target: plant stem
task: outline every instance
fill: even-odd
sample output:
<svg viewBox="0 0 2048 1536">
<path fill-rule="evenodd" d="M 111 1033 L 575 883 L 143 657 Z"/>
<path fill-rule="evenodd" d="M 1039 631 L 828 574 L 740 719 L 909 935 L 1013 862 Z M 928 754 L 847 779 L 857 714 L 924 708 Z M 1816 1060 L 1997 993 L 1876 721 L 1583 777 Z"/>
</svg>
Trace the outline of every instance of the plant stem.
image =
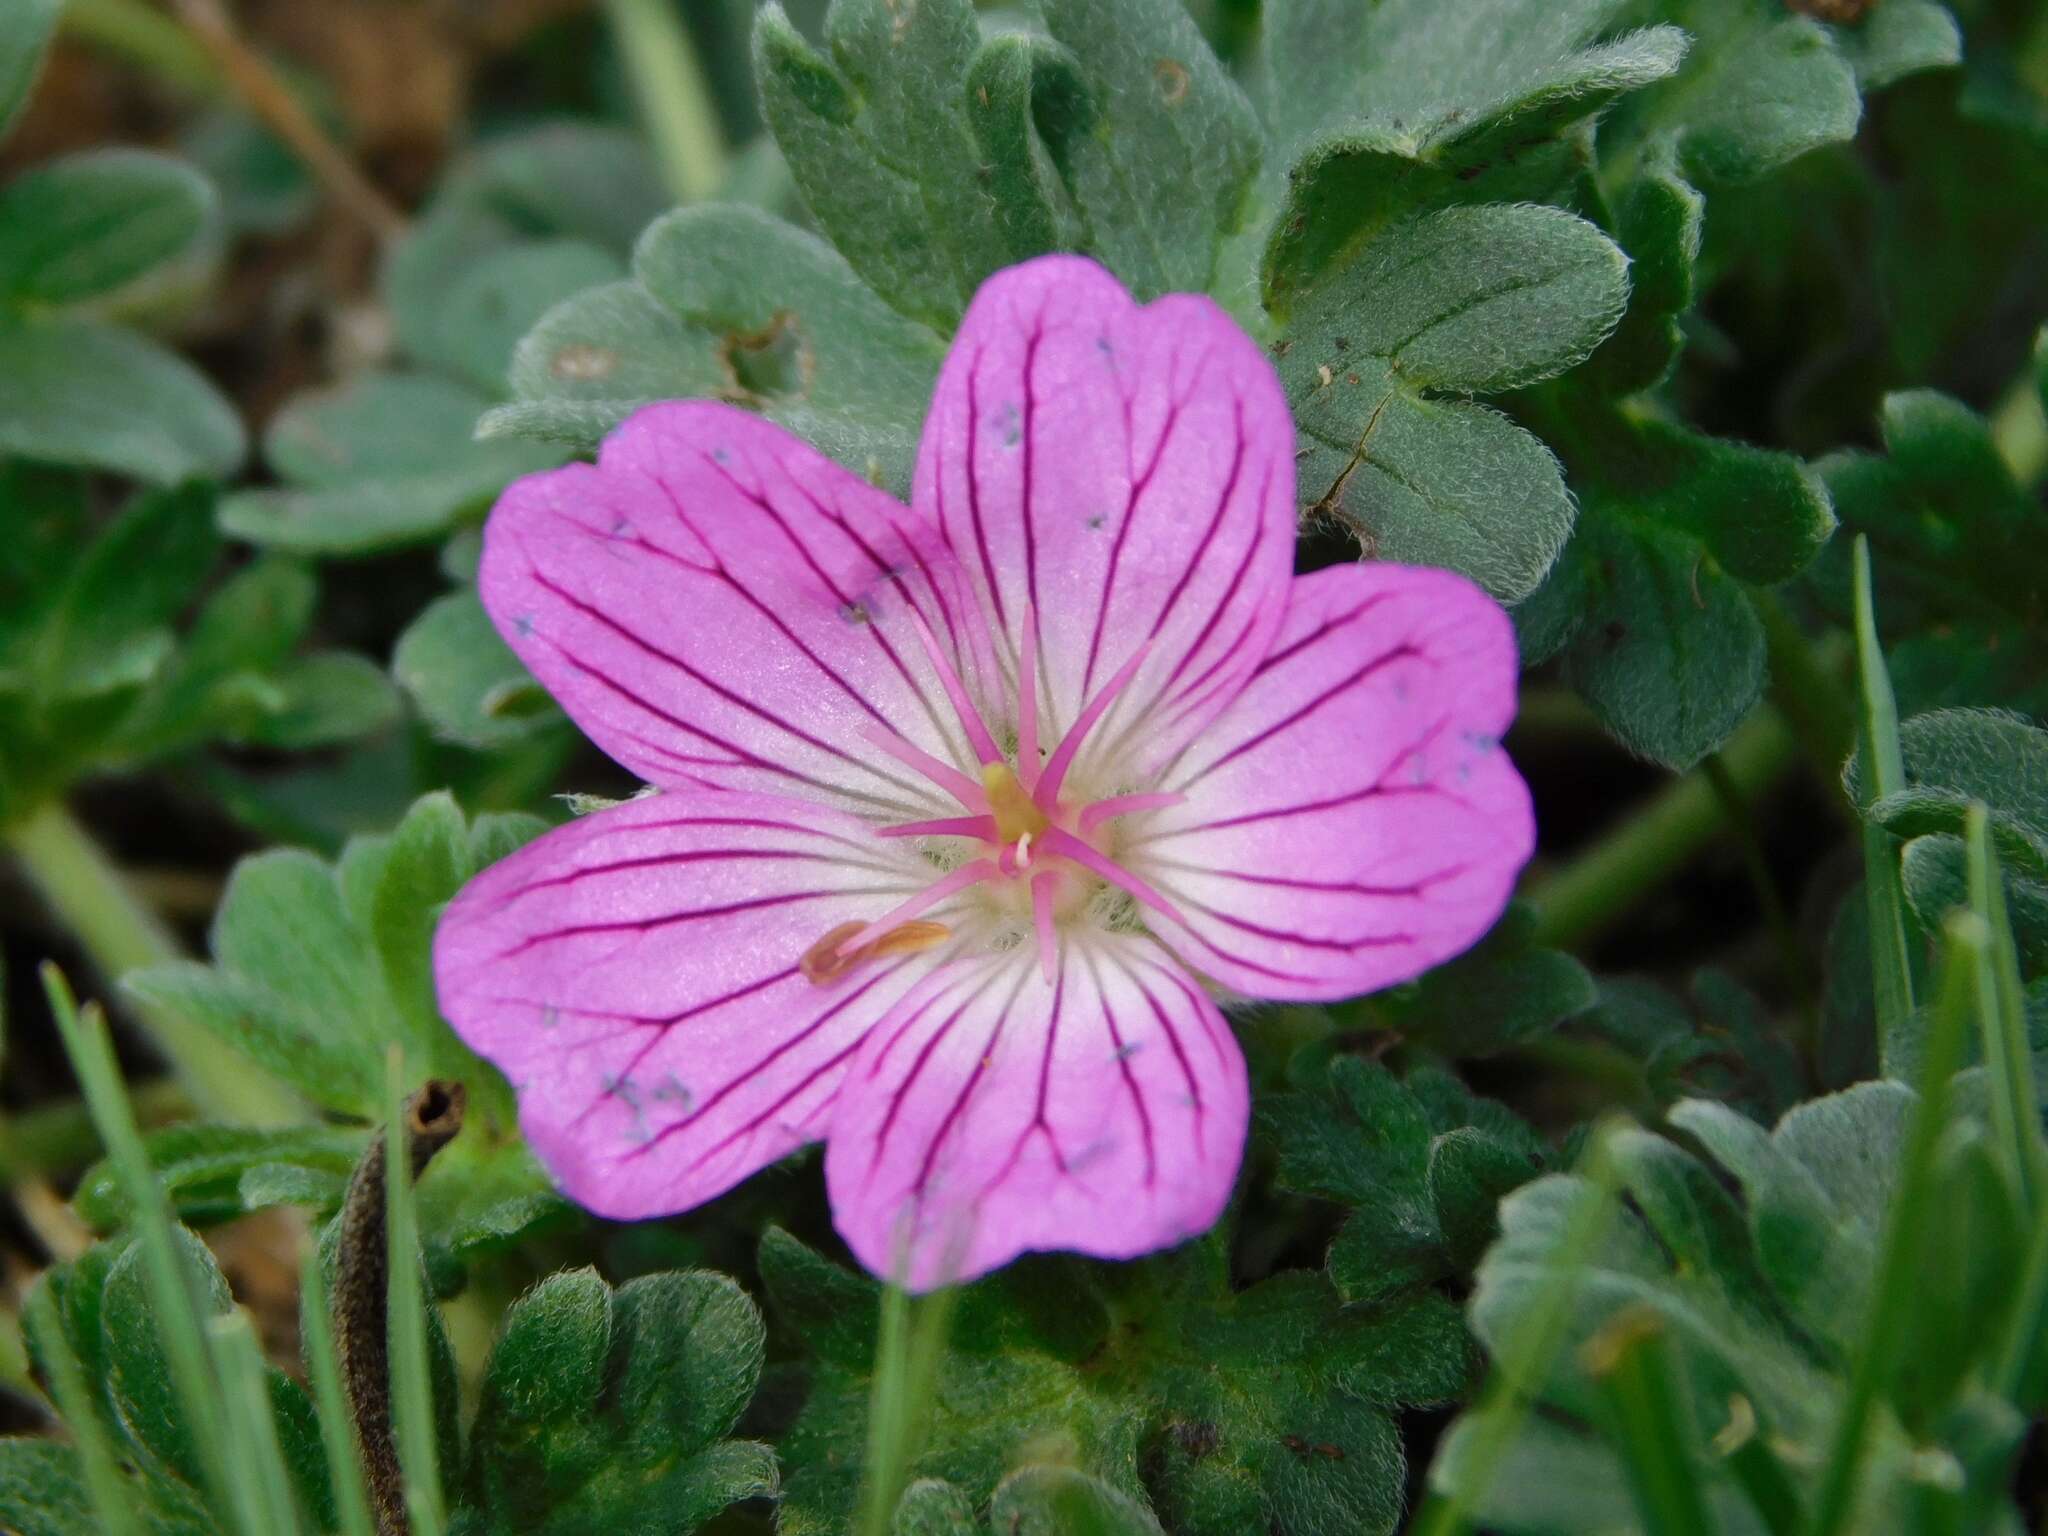
<svg viewBox="0 0 2048 1536">
<path fill-rule="evenodd" d="M 306 165 L 336 204 L 350 211 L 384 241 L 394 241 L 406 232 L 405 216 L 336 143 L 264 57 L 242 40 L 221 0 L 171 0 L 176 13 L 250 111 Z"/>
<path fill-rule="evenodd" d="M 1819 1018 L 1817 1003 L 1819 969 L 1803 942 L 1773 874 L 1746 797 L 1721 755 L 1715 752 L 1702 761 L 1700 769 L 1721 804 L 1727 823 L 1735 836 L 1760 906 L 1777 942 L 1789 989 L 1797 997 L 1809 1047 L 1818 1040 Z"/>
<path fill-rule="evenodd" d="M 1553 874 L 1534 883 L 1524 894 L 1537 911 L 1535 943 L 1556 948 L 1581 944 L 1598 935 L 1711 842 L 1724 825 L 1721 802 L 1706 775 L 1696 771 L 1667 786 L 1622 825 Z M 1798 747 L 1782 715 L 1768 706 L 1759 709 L 1726 743 L 1719 756 L 1731 782 L 1745 798 L 1752 797 L 1782 774 Z"/>
<path fill-rule="evenodd" d="M 696 203 L 712 198 L 725 181 L 727 151 L 703 72 L 675 0 L 607 0 L 607 9 L 625 69 L 668 186 L 681 203 Z"/>
<path fill-rule="evenodd" d="M 1847 635 L 1834 629 L 1811 641 L 1773 591 L 1753 587 L 1748 593 L 1765 629 L 1770 677 L 1770 697 L 1796 731 L 1813 770 L 1828 791 L 1832 802 L 1845 811 L 1841 783 L 1842 768 L 1855 743 L 1856 718 L 1849 686 L 1853 647 Z"/>
<path fill-rule="evenodd" d="M 129 971 L 184 959 L 180 945 L 156 914 L 137 900 L 120 872 L 81 824 L 55 800 L 0 832 L 27 877 L 65 928 L 77 938 L 108 986 L 116 985 Z M 129 1012 L 140 1019 L 200 1114 L 252 1124 L 284 1123 L 299 1117 L 295 1102 L 260 1070 L 230 1053 L 212 1034 L 184 1019 L 131 1002 Z"/>
</svg>

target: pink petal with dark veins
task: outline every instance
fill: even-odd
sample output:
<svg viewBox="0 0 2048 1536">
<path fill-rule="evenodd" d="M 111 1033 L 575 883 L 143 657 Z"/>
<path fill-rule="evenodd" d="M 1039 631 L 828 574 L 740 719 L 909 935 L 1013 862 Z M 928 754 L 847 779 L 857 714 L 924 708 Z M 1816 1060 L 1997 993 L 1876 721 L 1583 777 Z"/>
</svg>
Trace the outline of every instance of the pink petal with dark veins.
<svg viewBox="0 0 2048 1536">
<path fill-rule="evenodd" d="M 1151 914 L 1147 921 L 1191 966 L 1248 997 L 1334 1000 L 1404 981 L 1468 947 L 1496 921 L 1533 846 L 1534 823 L 1527 789 L 1499 742 L 1514 713 L 1518 656 L 1511 626 L 1502 610 L 1468 581 L 1447 571 L 1362 563 L 1300 578 L 1280 635 L 1237 701 L 1169 770 L 1159 788 L 1185 796 L 1179 805 L 1127 818 L 1113 856 L 1172 900 L 1186 922 Z"/>
<path fill-rule="evenodd" d="M 1031 1250 L 1066 1250 L 1121 1259 L 1173 1245 L 1204 1232 L 1224 1210 L 1240 1164 L 1248 1114 L 1247 1072 L 1235 1041 L 1216 1005 L 1165 951 L 1144 936 L 1099 934 L 1063 944 L 1050 980 L 1032 946 L 949 966 L 928 976 L 873 1030 L 840 1094 L 828 1137 L 826 1172 L 836 1226 L 865 1266 L 921 1290 L 977 1276 Z"/>
<path fill-rule="evenodd" d="M 459 1035 L 513 1082 L 527 1139 L 567 1193 L 597 1214 L 628 1219 L 689 1209 L 821 1134 L 836 1090 L 867 1030 L 945 955 L 945 948 L 873 959 L 822 988 L 801 974 L 801 958 L 836 927 L 871 918 L 929 881 L 931 868 L 903 845 L 881 842 L 855 817 L 780 797 L 687 788 L 644 798 L 570 822 L 494 866 L 467 885 L 441 918 L 434 955 L 441 1008 Z"/>
<path fill-rule="evenodd" d="M 913 505 L 937 519 L 984 602 L 1010 677 L 1017 675 L 1027 621 L 1036 631 L 1041 740 L 1049 751 L 1095 693 L 1149 641 L 1152 647 L 1137 678 L 1090 734 L 1075 776 L 1099 795 L 1124 785 L 1098 783 L 1112 765 L 1162 763 L 1229 700 L 1269 644 L 1285 605 L 1294 545 L 1294 429 L 1275 373 L 1257 345 L 1208 298 L 1175 294 L 1140 308 L 1105 270 L 1082 257 L 1047 256 L 1001 272 L 984 283 L 963 321 L 937 385 L 916 471 Z"/>
<path fill-rule="evenodd" d="M 881 729 L 945 763 L 976 761 L 915 628 L 920 616 L 966 678 L 987 676 L 987 639 L 960 573 L 931 525 L 776 426 L 724 404 L 693 402 L 647 407 L 608 438 L 596 466 L 576 465 L 523 479 L 504 493 L 487 525 L 479 594 L 507 642 L 584 730 L 614 758 L 649 781 L 793 794 L 899 820 L 959 808 L 923 775 L 877 752 L 867 734 Z"/>
</svg>

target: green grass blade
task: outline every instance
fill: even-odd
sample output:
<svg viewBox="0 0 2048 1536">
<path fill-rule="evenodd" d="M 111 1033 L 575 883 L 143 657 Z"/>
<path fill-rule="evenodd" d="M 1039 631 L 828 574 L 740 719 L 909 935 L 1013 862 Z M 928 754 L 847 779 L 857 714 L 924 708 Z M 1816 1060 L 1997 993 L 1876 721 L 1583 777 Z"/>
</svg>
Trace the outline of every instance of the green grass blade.
<svg viewBox="0 0 2048 1536">
<path fill-rule="evenodd" d="M 317 1255 L 309 1253 L 302 1268 L 300 1322 L 310 1386 L 313 1390 L 338 1517 L 338 1536 L 375 1536 L 352 1420 L 343 1392 L 331 1318 Z"/>
<path fill-rule="evenodd" d="M 51 1010 L 102 1139 L 128 1198 L 157 1326 L 180 1407 L 186 1417 L 210 1493 L 226 1507 L 231 1489 L 222 1396 L 204 1334 L 201 1310 L 174 1238 L 171 1209 L 151 1168 L 120 1079 L 102 1011 L 92 1005 L 81 1011 L 57 967 L 45 964 L 42 975 Z"/>
<path fill-rule="evenodd" d="M 51 1395 L 74 1440 L 91 1503 L 105 1536 L 140 1536 L 134 1508 L 134 1492 L 123 1477 L 80 1364 L 69 1345 L 58 1316 L 56 1302 L 46 1282 L 32 1288 L 23 1311 L 45 1343 L 45 1359 Z"/>
<path fill-rule="evenodd" d="M 2033 1223 L 2027 1252 L 2004 1331 L 1994 1385 L 2002 1396 L 2029 1415 L 2038 1410 L 2048 1392 L 2043 1380 L 2048 1354 L 2048 1221 L 2037 1220 Z"/>
<path fill-rule="evenodd" d="M 1677 1368 L 1660 1319 L 1647 1308 L 1633 1308 L 1620 1313 L 1585 1345 L 1585 1362 L 1605 1401 L 1608 1434 L 1617 1445 L 1644 1528 L 1664 1536 L 1713 1536 L 1717 1529 L 1710 1515 L 1680 1404 Z"/>
<path fill-rule="evenodd" d="M 1886 1215 L 1871 1303 L 1821 1484 L 1811 1536 L 1836 1536 L 1851 1512 L 1870 1418 L 1879 1397 L 1894 1378 L 1909 1313 L 1918 1302 L 1913 1289 L 1934 1199 L 1937 1147 L 1948 1118 L 1950 1081 L 1960 1063 L 1989 936 L 1976 913 L 1952 913 L 1945 930 L 1940 986 L 1927 1043 L 1918 1101 L 1913 1110 L 1896 1191 Z"/>
<path fill-rule="evenodd" d="M 441 1536 L 447 1524 L 437 1459 L 424 1297 L 422 1292 L 417 1221 L 410 1159 L 404 1137 L 405 1099 L 402 1052 L 394 1045 L 388 1057 L 388 1114 L 386 1126 L 386 1216 L 389 1279 L 387 1323 L 395 1439 L 406 1480 L 407 1506 L 415 1536 Z"/>
<path fill-rule="evenodd" d="M 1536 1304 L 1507 1338 L 1475 1406 L 1468 1412 L 1480 1429 L 1461 1487 L 1448 1492 L 1432 1491 L 1410 1527 L 1414 1536 L 1459 1536 L 1470 1529 L 1473 1511 L 1492 1483 L 1494 1470 L 1507 1451 L 1564 1342 L 1577 1282 L 1608 1231 L 1615 1209 L 1619 1175 L 1608 1145 L 1615 1124 L 1596 1125 L 1577 1172 L 1591 1187 L 1592 1197 L 1578 1208 L 1559 1245 L 1552 1278 Z"/>
<path fill-rule="evenodd" d="M 1915 1003 L 1899 842 L 1867 818 L 1862 827 L 1874 992 L 1880 1062 L 1888 1075 L 1899 1076 L 1899 1064 L 1909 1056 Z M 1854 598 L 1859 680 L 1858 738 L 1862 764 L 1860 810 L 1906 786 L 1895 698 L 1876 633 L 1868 540 L 1859 534 L 1854 554 Z"/>
<path fill-rule="evenodd" d="M 260 1348 L 247 1315 L 238 1308 L 211 1320 L 208 1328 L 234 1450 L 229 1466 L 237 1508 L 243 1509 L 246 1529 L 286 1536 L 304 1530 L 284 1461 Z"/>
<path fill-rule="evenodd" d="M 2039 1213 L 2048 1182 L 2040 1129 L 2040 1113 L 2024 1016 L 2024 996 L 2015 941 L 2008 916 L 1998 858 L 1990 837 L 1988 810 L 1974 803 L 1966 815 L 1967 867 L 1971 909 L 1985 925 L 1989 945 L 1980 959 L 1978 1009 L 1995 1142 L 2024 1212 Z"/>
</svg>

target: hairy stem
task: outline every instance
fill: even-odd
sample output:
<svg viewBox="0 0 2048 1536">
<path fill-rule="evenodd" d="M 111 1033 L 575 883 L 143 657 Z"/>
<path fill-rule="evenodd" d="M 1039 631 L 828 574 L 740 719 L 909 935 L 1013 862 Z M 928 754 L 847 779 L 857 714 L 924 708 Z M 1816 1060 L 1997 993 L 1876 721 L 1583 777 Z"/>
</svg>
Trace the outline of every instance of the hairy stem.
<svg viewBox="0 0 2048 1536">
<path fill-rule="evenodd" d="M 1563 948 L 1591 940 L 1628 912 L 1644 895 L 1668 879 L 1714 840 L 1725 825 L 1721 799 L 1706 773 L 1696 771 L 1667 786 L 1625 822 L 1554 874 L 1535 882 L 1524 894 L 1537 911 L 1536 943 Z M 1767 706 L 1758 710 L 1727 742 L 1718 756 L 1731 784 L 1746 800 L 1776 781 L 1798 751 L 1795 737 L 1779 711 Z"/>
<path fill-rule="evenodd" d="M 5 828 L 0 839 L 61 924 L 78 940 L 107 984 L 113 985 L 130 971 L 185 958 L 180 945 L 158 916 L 134 896 L 124 877 L 84 827 L 59 802 L 51 802 Z M 185 1019 L 131 1002 L 126 1011 L 141 1022 L 187 1092 L 193 1106 L 207 1116 L 257 1124 L 285 1122 L 297 1118 L 297 1107 L 286 1092 L 204 1030 Z"/>
<path fill-rule="evenodd" d="M 366 1481 L 379 1536 L 407 1536 L 411 1529 L 405 1480 L 394 1430 L 387 1307 L 390 1272 L 387 1220 L 387 1138 L 373 1136 L 350 1181 L 342 1212 L 331 1310 L 340 1377 L 357 1434 Z M 460 1082 L 428 1081 L 405 1102 L 399 1134 L 411 1178 L 416 1179 L 434 1155 L 460 1131 L 467 1097 Z"/>
<path fill-rule="evenodd" d="M 406 231 L 406 217 L 337 144 L 268 62 L 242 39 L 221 0 L 172 0 L 176 13 L 250 111 L 304 163 L 334 201 L 368 226 L 381 240 L 394 241 Z"/>
</svg>

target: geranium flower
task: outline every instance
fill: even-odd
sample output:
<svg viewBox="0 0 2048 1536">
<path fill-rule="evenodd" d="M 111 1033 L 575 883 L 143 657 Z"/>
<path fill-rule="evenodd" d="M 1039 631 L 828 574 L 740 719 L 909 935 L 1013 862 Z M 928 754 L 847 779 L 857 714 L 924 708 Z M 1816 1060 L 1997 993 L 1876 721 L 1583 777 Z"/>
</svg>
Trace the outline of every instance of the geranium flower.
<svg viewBox="0 0 2048 1536">
<path fill-rule="evenodd" d="M 977 1275 L 1032 1249 L 1127 1258 L 1200 1234 L 1223 1210 L 1243 1155 L 1247 1071 L 1218 1000 L 1343 998 L 1401 981 L 1463 949 L 1494 922 L 1533 843 L 1529 797 L 1498 741 L 1513 712 L 1517 655 L 1506 616 L 1460 576 L 1370 562 L 1295 577 L 1295 431 L 1271 365 L 1209 300 L 1180 294 L 1140 307 L 1093 262 L 1056 255 L 996 274 L 973 301 L 937 384 L 907 508 L 760 417 L 705 401 L 647 407 L 609 437 L 597 462 L 528 477 L 504 493 L 487 526 L 479 592 L 508 643 L 595 742 L 661 792 L 571 822 L 483 873 L 446 910 L 435 947 L 440 1000 L 451 1023 L 517 1088 L 525 1135 L 567 1193 L 598 1214 L 627 1219 L 684 1211 L 820 1137 L 837 1228 L 868 1268 L 920 1288 Z"/>
</svg>

